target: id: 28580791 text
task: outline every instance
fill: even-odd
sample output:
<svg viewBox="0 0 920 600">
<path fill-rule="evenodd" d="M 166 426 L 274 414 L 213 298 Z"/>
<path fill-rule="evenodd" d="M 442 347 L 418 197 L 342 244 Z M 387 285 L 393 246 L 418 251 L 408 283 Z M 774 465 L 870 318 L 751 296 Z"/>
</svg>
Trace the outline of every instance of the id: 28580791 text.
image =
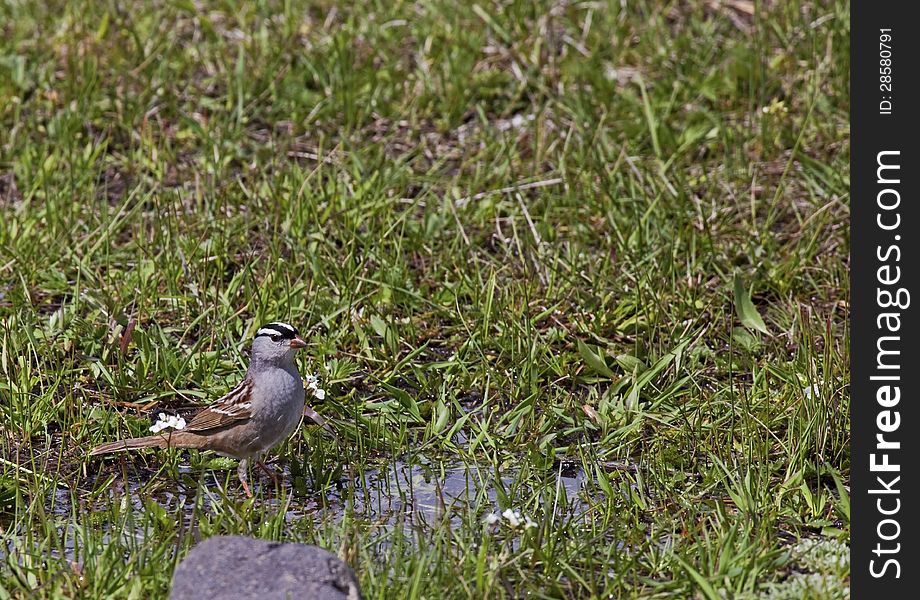
<svg viewBox="0 0 920 600">
<path fill-rule="evenodd" d="M 881 28 L 879 35 L 879 88 L 881 95 L 881 99 L 879 105 L 879 114 L 886 115 L 890 115 L 892 110 L 893 104 L 892 84 L 893 80 L 892 69 L 892 39 L 891 28 Z"/>
</svg>

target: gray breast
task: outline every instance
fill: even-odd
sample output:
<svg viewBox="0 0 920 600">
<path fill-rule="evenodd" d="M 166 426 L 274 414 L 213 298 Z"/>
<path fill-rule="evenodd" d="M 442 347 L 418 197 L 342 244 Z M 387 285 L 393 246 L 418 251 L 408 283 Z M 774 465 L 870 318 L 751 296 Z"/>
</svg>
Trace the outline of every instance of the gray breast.
<svg viewBox="0 0 920 600">
<path fill-rule="evenodd" d="M 304 404 L 304 388 L 299 374 L 285 369 L 276 368 L 261 373 L 254 385 L 253 419 L 259 423 L 260 435 L 259 445 L 266 450 L 278 444 L 291 434 L 301 420 Z"/>
</svg>

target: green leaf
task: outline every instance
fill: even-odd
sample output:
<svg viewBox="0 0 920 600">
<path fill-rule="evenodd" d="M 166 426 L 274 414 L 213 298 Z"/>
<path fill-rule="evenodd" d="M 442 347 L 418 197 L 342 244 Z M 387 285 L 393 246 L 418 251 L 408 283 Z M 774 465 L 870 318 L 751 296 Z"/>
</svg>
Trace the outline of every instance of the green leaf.
<svg viewBox="0 0 920 600">
<path fill-rule="evenodd" d="M 734 299 L 736 311 L 741 322 L 745 327 L 759 331 L 766 334 L 768 333 L 767 327 L 752 302 L 750 295 L 744 285 L 740 276 L 736 273 L 734 277 Z"/>
<path fill-rule="evenodd" d="M 601 352 L 597 353 L 589 346 L 580 340 L 576 340 L 577 350 L 584 359 L 590 368 L 596 372 L 612 379 L 616 378 L 615 374 L 607 365 Z"/>
<path fill-rule="evenodd" d="M 595 472 L 595 480 L 603 492 L 609 497 L 614 497 L 616 492 L 614 490 L 606 473 L 600 465 L 595 464 L 594 468 Z"/>
<path fill-rule="evenodd" d="M 616 361 L 619 365 L 628 374 L 640 374 L 648 368 L 646 364 L 640 359 L 632 355 L 626 354 L 621 354 L 616 357 Z"/>
<path fill-rule="evenodd" d="M 199 467 L 206 470 L 222 470 L 227 471 L 235 469 L 238 465 L 237 461 L 229 457 L 213 456 L 201 461 Z"/>
<path fill-rule="evenodd" d="M 386 338 L 388 326 L 384 320 L 376 314 L 370 316 L 370 322 L 371 326 L 375 333 L 381 337 Z"/>
<path fill-rule="evenodd" d="M 739 347 L 749 354 L 755 353 L 759 348 L 761 344 L 757 337 L 753 335 L 745 327 L 734 327 L 732 330 L 732 339 L 735 345 Z"/>
<path fill-rule="evenodd" d="M 445 428 L 449 421 L 451 415 L 451 411 L 448 407 L 442 400 L 438 400 L 434 413 L 435 413 L 435 421 L 432 427 L 432 433 L 438 435 Z"/>
<path fill-rule="evenodd" d="M 403 390 L 386 383 L 381 383 L 382 387 L 395 398 L 400 405 L 409 412 L 416 422 L 422 421 L 420 410 L 416 401 L 410 394 Z"/>
<path fill-rule="evenodd" d="M 849 494 L 839 474 L 834 471 L 832 474 L 839 497 L 839 501 L 837 508 L 849 524 L 850 521 L 850 503 Z"/>
</svg>

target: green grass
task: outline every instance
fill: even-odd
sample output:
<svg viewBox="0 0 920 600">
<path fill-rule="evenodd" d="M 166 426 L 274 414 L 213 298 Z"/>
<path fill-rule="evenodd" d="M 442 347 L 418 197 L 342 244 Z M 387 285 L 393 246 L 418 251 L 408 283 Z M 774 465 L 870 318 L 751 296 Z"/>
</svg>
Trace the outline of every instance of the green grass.
<svg viewBox="0 0 920 600">
<path fill-rule="evenodd" d="M 0 0 L 0 521 L 0 597 L 165 598 L 173 566 L 199 538 L 232 533 L 319 544 L 352 563 L 368 598 L 745 598 L 806 592 L 815 598 L 838 598 L 849 566 L 800 556 L 849 539 L 848 206 L 849 4 L 755 1 L 756 14 L 710 2 L 381 2 L 369 3 L 151 0 L 129 10 L 113 2 L 29 2 Z M 85 455 L 97 443 L 144 432 L 157 412 L 191 409 L 229 389 L 243 375 L 250 338 L 261 321 L 295 322 L 309 341 L 300 365 L 320 374 L 329 396 L 316 407 L 336 429 L 337 440 L 306 424 L 279 452 L 290 465 L 282 489 L 258 477 L 254 501 L 241 495 L 232 465 L 207 453 L 145 452 L 102 461 Z M 510 507 L 536 522 L 527 528 L 483 520 Z M 121 344 L 128 323 L 136 324 L 130 344 Z"/>
</svg>

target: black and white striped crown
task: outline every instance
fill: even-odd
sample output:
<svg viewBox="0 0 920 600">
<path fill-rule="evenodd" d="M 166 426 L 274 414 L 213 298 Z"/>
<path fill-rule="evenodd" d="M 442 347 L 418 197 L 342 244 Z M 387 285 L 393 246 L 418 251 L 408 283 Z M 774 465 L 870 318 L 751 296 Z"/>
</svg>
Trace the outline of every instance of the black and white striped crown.
<svg viewBox="0 0 920 600">
<path fill-rule="evenodd" d="M 280 322 L 273 322 L 262 326 L 257 332 L 255 336 L 256 338 L 263 336 L 274 337 L 280 335 L 282 339 L 286 339 L 291 340 L 298 336 L 299 334 L 296 328 L 286 323 Z"/>
</svg>

